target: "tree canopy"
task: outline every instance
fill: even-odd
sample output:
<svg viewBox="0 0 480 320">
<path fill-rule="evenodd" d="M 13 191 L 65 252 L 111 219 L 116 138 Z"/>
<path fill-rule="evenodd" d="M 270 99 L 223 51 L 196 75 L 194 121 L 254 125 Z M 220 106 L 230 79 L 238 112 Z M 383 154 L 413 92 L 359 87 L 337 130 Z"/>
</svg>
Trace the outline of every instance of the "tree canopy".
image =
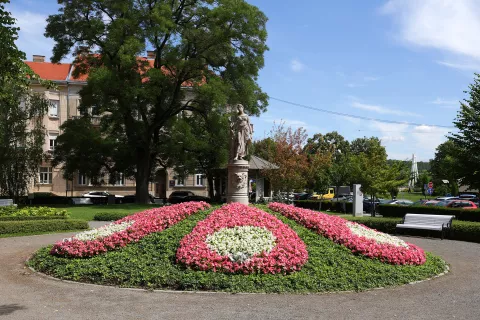
<svg viewBox="0 0 480 320">
<path fill-rule="evenodd" d="M 88 109 L 95 106 L 96 113 L 102 116 L 101 135 L 115 137 L 113 148 L 119 151 L 114 154 L 123 154 L 126 148 L 130 155 L 112 161 L 123 161 L 122 167 L 130 167 L 136 180 L 137 202 L 148 202 L 148 183 L 152 173 L 162 160 L 162 139 L 169 129 L 169 121 L 184 110 L 196 113 L 216 112 L 227 104 L 242 103 L 249 114 L 257 115 L 266 109 L 267 97 L 257 84 L 258 71 L 264 66 L 264 53 L 267 49 L 266 42 L 266 17 L 258 8 L 241 0 L 152 0 L 146 1 L 124 0 L 107 1 L 103 0 L 58 0 L 61 7 L 58 14 L 49 16 L 45 35 L 55 40 L 52 61 L 57 62 L 72 52 L 76 53 L 74 76 L 88 72 L 88 84 L 80 93 L 81 101 L 80 109 L 86 114 Z M 138 57 L 148 50 L 154 51 L 155 57 L 153 61 Z M 58 163 L 66 162 L 67 158 L 56 158 Z M 74 166 L 65 165 L 65 170 L 75 170 Z"/>
</svg>

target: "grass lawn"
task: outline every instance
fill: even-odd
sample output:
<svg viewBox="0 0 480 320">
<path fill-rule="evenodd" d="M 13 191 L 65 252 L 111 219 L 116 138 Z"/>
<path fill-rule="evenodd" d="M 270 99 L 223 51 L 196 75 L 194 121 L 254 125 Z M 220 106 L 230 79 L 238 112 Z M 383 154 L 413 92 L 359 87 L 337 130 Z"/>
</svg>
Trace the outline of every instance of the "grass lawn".
<svg viewBox="0 0 480 320">
<path fill-rule="evenodd" d="M 75 219 L 79 219 L 88 221 L 92 221 L 96 213 L 100 213 L 107 212 L 111 213 L 115 212 L 127 214 L 139 212 L 148 209 L 161 206 L 161 205 L 150 204 L 146 205 L 138 204 L 119 204 L 117 205 L 105 205 L 83 206 L 78 205 L 76 206 L 67 206 L 63 208 L 70 214 L 70 218 Z"/>
<path fill-rule="evenodd" d="M 400 199 L 404 199 L 414 201 L 414 202 L 423 199 L 425 199 L 425 196 L 421 193 L 417 193 L 399 192 L 398 196 L 395 198 Z M 435 196 L 428 196 L 427 194 L 427 199 L 434 199 L 437 197 Z"/>
<path fill-rule="evenodd" d="M 287 275 L 257 274 L 229 274 L 220 272 L 200 271 L 185 266 L 176 262 L 176 254 L 179 243 L 185 235 L 189 234 L 198 222 L 206 218 L 211 210 L 204 211 L 193 215 L 163 231 L 149 235 L 138 242 L 130 244 L 123 248 L 89 258 L 77 259 L 57 257 L 49 254 L 50 246 L 39 250 L 28 264 L 37 270 L 61 279 L 126 287 L 137 287 L 155 289 L 165 288 L 180 290 L 209 290 L 233 292 L 295 292 L 299 293 L 344 291 L 349 290 L 360 291 L 378 287 L 394 286 L 431 277 L 445 271 L 445 262 L 438 257 L 428 254 L 426 264 L 419 266 L 395 266 L 354 254 L 350 250 L 327 239 L 291 220 L 269 210 L 264 205 L 259 207 L 275 216 L 295 231 L 307 246 L 309 257 L 308 261 L 301 270 Z"/>
</svg>

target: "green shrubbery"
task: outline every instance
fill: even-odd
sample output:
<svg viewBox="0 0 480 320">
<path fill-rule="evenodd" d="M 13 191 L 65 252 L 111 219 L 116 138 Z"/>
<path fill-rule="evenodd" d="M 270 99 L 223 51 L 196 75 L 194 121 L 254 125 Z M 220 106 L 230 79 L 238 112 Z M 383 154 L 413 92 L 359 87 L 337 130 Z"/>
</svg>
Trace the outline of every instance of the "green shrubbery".
<svg viewBox="0 0 480 320">
<path fill-rule="evenodd" d="M 65 231 L 74 230 L 79 230 L 88 229 L 88 222 L 81 220 L 59 219 L 50 219 L 48 220 L 34 220 L 12 221 L 0 221 L 0 235 L 9 234 L 29 234 L 49 232 Z"/>
<path fill-rule="evenodd" d="M 406 213 L 426 214 L 449 215 L 454 215 L 457 220 L 467 221 L 480 222 L 480 210 L 468 210 L 457 208 L 450 208 L 434 206 L 410 206 L 388 205 L 379 205 L 378 208 L 380 214 L 384 217 L 404 217 Z"/>
<path fill-rule="evenodd" d="M 314 210 L 321 211 L 327 211 L 327 210 L 339 212 L 348 212 L 346 213 L 352 212 L 353 208 L 353 204 L 351 202 L 339 201 L 317 200 L 295 200 L 293 204 L 297 207 Z"/>
<path fill-rule="evenodd" d="M 40 217 L 53 216 L 68 217 L 68 214 L 66 210 L 60 210 L 55 208 L 45 207 L 27 207 L 19 208 L 15 206 L 5 206 L 0 208 L 0 217 L 10 216 L 11 217 L 31 217 L 35 216 Z"/>
<path fill-rule="evenodd" d="M 35 220 L 49 220 L 66 219 L 69 217 L 67 216 L 0 216 L 0 221 L 16 221 Z"/>
<path fill-rule="evenodd" d="M 115 221 L 123 218 L 126 216 L 134 214 L 135 213 L 119 212 L 98 212 L 100 213 L 96 213 L 93 219 L 93 220 L 98 221 Z"/>
</svg>

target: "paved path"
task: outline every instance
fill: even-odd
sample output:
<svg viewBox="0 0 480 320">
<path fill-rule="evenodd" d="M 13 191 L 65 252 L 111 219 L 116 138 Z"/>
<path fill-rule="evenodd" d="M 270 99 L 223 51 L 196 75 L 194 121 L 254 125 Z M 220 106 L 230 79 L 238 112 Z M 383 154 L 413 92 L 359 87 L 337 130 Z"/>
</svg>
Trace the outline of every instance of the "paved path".
<svg viewBox="0 0 480 320">
<path fill-rule="evenodd" d="M 47 235 L 0 239 L 0 319 L 177 319 L 360 319 L 480 319 L 480 244 L 443 240 L 408 238 L 409 241 L 441 256 L 451 264 L 451 272 L 445 276 L 426 282 L 394 288 L 358 293 L 317 294 L 309 295 L 247 294 L 154 292 L 88 285 L 54 280 L 34 273 L 24 266 L 24 262 L 36 249 L 72 234 L 63 234 Z"/>
</svg>

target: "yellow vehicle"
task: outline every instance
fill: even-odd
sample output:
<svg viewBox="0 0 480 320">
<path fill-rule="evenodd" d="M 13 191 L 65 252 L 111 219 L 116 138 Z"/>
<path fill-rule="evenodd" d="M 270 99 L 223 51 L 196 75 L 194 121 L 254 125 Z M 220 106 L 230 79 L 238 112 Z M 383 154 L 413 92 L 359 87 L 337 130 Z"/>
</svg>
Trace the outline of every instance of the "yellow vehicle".
<svg viewBox="0 0 480 320">
<path fill-rule="evenodd" d="M 315 192 L 311 197 L 311 199 L 322 200 L 320 199 L 326 200 L 330 200 L 334 198 L 335 194 L 335 189 L 332 187 L 328 188 L 328 189 L 326 194 L 318 194 Z"/>
</svg>

